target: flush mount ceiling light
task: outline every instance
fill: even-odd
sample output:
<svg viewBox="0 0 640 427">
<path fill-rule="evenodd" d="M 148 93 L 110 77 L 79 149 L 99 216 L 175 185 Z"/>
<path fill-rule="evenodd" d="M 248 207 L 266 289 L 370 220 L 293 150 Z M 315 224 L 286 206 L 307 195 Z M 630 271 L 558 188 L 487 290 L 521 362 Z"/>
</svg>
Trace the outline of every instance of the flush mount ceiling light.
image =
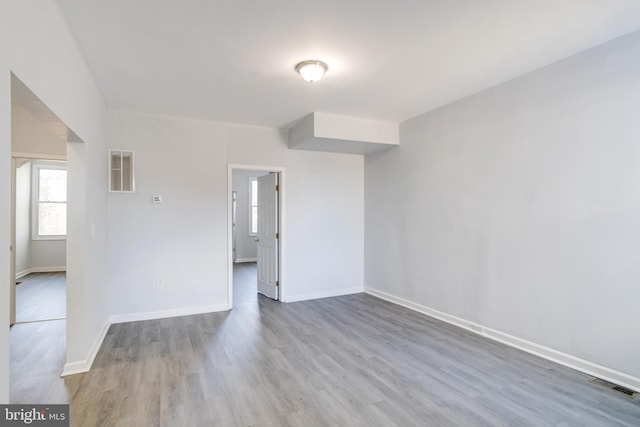
<svg viewBox="0 0 640 427">
<path fill-rule="evenodd" d="M 328 69 L 327 64 L 321 61 L 317 60 L 307 60 L 300 63 L 296 65 L 295 70 L 301 75 L 303 79 L 309 82 L 314 82 L 320 80 Z"/>
</svg>

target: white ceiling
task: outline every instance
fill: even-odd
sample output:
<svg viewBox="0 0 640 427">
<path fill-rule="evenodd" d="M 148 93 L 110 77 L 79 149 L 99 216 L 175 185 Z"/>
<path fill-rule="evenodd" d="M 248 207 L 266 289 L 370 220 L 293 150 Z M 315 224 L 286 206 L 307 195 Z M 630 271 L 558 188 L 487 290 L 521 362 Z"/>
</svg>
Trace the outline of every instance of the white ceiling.
<svg viewBox="0 0 640 427">
<path fill-rule="evenodd" d="M 117 108 L 161 114 L 284 128 L 313 111 L 395 122 L 400 122 L 640 28 L 640 0 L 316 0 L 58 0 L 109 106 Z M 305 82 L 293 71 L 297 61 L 316 58 L 328 62 L 330 70 L 322 81 L 312 84 Z"/>
</svg>

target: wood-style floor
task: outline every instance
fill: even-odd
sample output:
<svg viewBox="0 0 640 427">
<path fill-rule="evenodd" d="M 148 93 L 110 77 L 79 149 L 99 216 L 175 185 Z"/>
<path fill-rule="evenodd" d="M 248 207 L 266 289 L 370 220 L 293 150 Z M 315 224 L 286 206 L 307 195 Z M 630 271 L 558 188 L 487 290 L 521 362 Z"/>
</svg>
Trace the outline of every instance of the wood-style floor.
<svg viewBox="0 0 640 427">
<path fill-rule="evenodd" d="M 71 406 L 72 426 L 437 426 L 640 426 L 640 401 L 590 383 L 589 377 L 368 295 L 362 294 L 285 304 L 238 290 L 253 278 L 244 264 L 234 287 L 237 302 L 230 312 L 112 325 L 90 373 L 64 379 Z"/>
<path fill-rule="evenodd" d="M 66 318 L 66 272 L 54 272 L 52 273 L 32 273 L 18 280 L 22 284 L 16 285 L 16 323 Z"/>
<path fill-rule="evenodd" d="M 10 378 L 11 402 L 38 403 L 65 403 L 68 399 L 67 388 L 59 376 L 65 364 L 66 327 L 66 273 L 62 272 L 52 273 L 32 273 L 19 279 L 20 284 L 16 286 L 16 324 L 11 327 L 10 337 L 11 343 Z"/>
<path fill-rule="evenodd" d="M 68 392 L 64 382 L 59 376 L 63 369 L 65 363 L 66 333 L 66 319 L 39 322 L 16 324 L 10 328 L 10 350 L 11 354 L 10 367 L 10 393 L 11 403 L 68 403 Z"/>
</svg>

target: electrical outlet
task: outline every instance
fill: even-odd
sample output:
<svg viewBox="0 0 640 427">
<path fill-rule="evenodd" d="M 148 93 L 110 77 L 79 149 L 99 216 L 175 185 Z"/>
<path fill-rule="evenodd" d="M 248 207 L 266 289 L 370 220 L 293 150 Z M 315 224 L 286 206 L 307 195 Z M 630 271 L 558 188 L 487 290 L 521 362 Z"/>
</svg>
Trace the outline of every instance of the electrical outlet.
<svg viewBox="0 0 640 427">
<path fill-rule="evenodd" d="M 158 279 L 157 282 L 157 287 L 159 288 L 163 288 L 164 286 L 164 281 L 162 279 Z"/>
</svg>

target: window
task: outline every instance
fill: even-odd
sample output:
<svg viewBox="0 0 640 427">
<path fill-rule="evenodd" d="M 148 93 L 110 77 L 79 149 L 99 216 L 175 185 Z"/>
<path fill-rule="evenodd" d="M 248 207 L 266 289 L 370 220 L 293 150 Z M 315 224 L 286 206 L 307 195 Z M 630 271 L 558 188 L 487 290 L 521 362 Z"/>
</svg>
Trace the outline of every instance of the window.
<svg viewBox="0 0 640 427">
<path fill-rule="evenodd" d="M 249 197 L 250 204 L 249 208 L 250 216 L 249 214 L 250 235 L 257 235 L 258 229 L 258 183 L 257 178 L 250 178 L 249 182 L 250 186 L 249 190 L 250 192 L 250 199 Z"/>
<path fill-rule="evenodd" d="M 32 220 L 32 239 L 65 239 L 67 231 L 67 176 L 66 165 L 61 162 L 34 163 L 32 181 L 32 195 L 33 199 Z"/>
</svg>

